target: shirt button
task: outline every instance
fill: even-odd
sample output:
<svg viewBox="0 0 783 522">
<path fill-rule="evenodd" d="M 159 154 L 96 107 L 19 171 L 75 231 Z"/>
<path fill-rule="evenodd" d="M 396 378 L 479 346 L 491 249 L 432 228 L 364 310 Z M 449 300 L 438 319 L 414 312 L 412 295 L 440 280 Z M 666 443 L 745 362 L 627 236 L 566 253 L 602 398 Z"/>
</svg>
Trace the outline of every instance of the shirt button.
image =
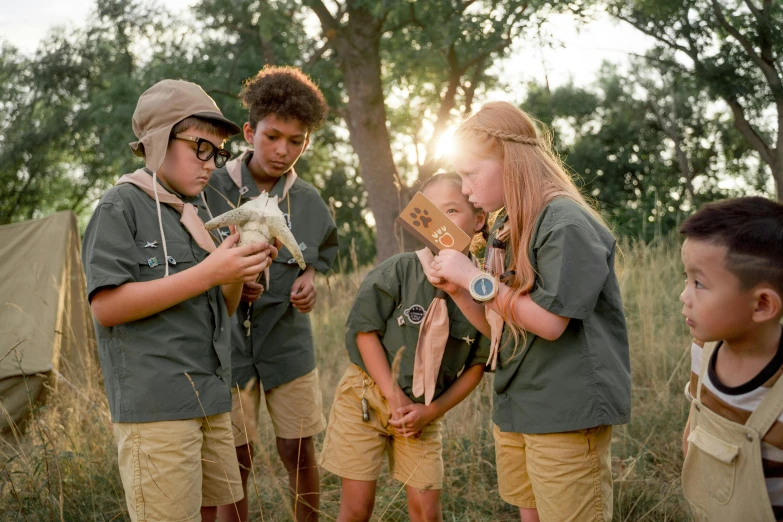
<svg viewBox="0 0 783 522">
<path fill-rule="evenodd" d="M 746 433 L 746 437 L 748 441 L 753 442 L 754 439 L 753 438 L 752 434 L 748 433 Z"/>
</svg>

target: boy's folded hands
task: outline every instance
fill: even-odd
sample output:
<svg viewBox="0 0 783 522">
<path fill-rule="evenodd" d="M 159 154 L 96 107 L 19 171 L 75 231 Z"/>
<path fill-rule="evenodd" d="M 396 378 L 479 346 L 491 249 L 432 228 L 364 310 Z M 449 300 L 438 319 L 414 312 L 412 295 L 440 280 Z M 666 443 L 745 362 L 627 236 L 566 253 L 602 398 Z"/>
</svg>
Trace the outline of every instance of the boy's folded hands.
<svg viewBox="0 0 783 522">
<path fill-rule="evenodd" d="M 416 437 L 420 436 L 423 430 L 434 420 L 432 416 L 432 408 L 423 404 L 415 403 L 410 403 L 397 409 L 398 418 L 393 417 L 389 422 L 395 429 L 398 433 L 404 437 Z"/>
<path fill-rule="evenodd" d="M 398 386 L 395 392 L 386 397 L 389 404 L 391 414 L 391 418 L 388 423 L 395 428 L 395 431 L 404 437 L 415 437 L 419 436 L 422 430 L 429 422 L 422 424 L 420 428 L 415 429 L 412 423 L 407 420 L 407 413 L 416 405 Z"/>
</svg>

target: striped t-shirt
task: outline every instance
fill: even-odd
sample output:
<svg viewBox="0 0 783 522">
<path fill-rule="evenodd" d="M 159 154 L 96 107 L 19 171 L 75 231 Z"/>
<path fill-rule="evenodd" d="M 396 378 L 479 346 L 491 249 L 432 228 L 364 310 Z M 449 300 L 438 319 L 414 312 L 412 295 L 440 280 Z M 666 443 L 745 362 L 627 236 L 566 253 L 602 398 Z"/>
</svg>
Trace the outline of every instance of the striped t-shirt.
<svg viewBox="0 0 783 522">
<path fill-rule="evenodd" d="M 751 380 L 737 387 L 730 387 L 721 383 L 715 372 L 715 362 L 720 345 L 714 350 L 702 383 L 701 400 L 704 406 L 725 419 L 744 425 L 754 410 L 758 407 L 768 391 L 783 373 L 783 336 L 777 352 L 770 362 Z M 783 520 L 783 413 L 763 437 L 761 444 L 762 462 L 766 485 L 775 516 L 778 521 Z M 703 348 L 694 342 L 691 348 L 692 359 L 690 380 L 684 392 L 690 401 L 695 397 L 702 363 Z"/>
</svg>

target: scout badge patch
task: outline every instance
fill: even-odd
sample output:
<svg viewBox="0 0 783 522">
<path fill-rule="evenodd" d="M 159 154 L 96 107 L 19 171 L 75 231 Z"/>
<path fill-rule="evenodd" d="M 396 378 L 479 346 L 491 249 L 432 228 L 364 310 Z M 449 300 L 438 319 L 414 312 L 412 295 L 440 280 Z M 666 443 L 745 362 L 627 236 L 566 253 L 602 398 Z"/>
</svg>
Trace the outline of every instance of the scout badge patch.
<svg viewBox="0 0 783 522">
<path fill-rule="evenodd" d="M 436 254 L 442 250 L 448 248 L 466 253 L 471 243 L 471 238 L 455 224 L 422 193 L 418 191 L 396 220 L 396 222 L 414 235 Z"/>
</svg>

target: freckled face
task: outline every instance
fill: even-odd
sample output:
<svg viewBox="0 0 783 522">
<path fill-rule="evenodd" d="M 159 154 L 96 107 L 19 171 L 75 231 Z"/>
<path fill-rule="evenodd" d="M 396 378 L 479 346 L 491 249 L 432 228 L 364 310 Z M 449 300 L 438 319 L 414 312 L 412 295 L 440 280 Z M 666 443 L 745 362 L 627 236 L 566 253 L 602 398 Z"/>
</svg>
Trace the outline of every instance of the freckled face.
<svg viewBox="0 0 783 522">
<path fill-rule="evenodd" d="M 468 197 L 470 202 L 477 207 L 487 212 L 494 212 L 505 206 L 503 187 L 503 166 L 501 161 L 491 158 L 483 158 L 467 153 L 459 153 L 452 158 L 452 163 L 455 170 L 460 176 L 462 180 L 462 193 Z"/>
</svg>

